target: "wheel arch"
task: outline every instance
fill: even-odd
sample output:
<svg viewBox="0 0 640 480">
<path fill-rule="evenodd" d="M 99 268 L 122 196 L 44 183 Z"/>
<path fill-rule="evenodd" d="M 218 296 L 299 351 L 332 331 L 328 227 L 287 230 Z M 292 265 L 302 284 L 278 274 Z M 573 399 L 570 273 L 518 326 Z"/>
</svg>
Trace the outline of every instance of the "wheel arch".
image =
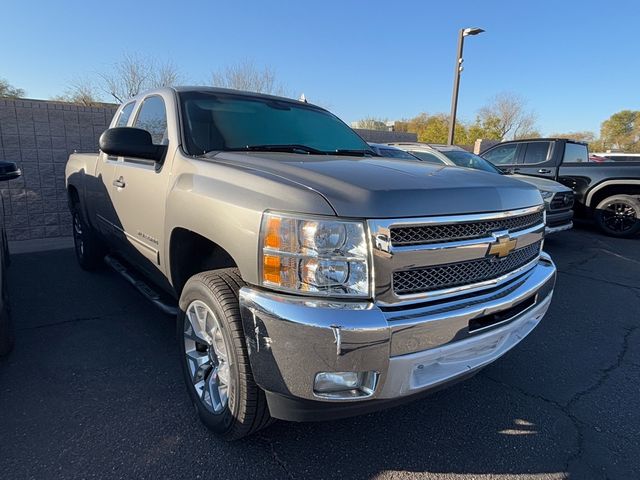
<svg viewBox="0 0 640 480">
<path fill-rule="evenodd" d="M 590 208 L 595 209 L 598 204 L 604 199 L 613 195 L 625 194 L 627 195 L 640 196 L 640 179 L 617 179 L 613 180 L 607 180 L 598 184 L 590 189 L 587 194 L 586 197 L 585 205 Z"/>
<path fill-rule="evenodd" d="M 177 296 L 179 297 L 187 281 L 194 275 L 207 271 L 233 267 L 238 267 L 237 263 L 230 253 L 224 248 L 200 233 L 183 227 L 176 227 L 171 232 L 169 243 L 169 266 L 171 282 Z"/>
</svg>

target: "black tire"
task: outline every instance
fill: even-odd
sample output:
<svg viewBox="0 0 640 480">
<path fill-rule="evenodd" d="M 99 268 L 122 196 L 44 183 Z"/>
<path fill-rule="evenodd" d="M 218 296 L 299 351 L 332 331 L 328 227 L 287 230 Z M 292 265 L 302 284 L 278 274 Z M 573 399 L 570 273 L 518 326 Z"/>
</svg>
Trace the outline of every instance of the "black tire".
<svg viewBox="0 0 640 480">
<path fill-rule="evenodd" d="M 77 260 L 82 269 L 89 271 L 93 271 L 102 266 L 106 250 L 103 244 L 86 221 L 79 204 L 75 203 L 72 209 L 72 214 L 74 247 Z"/>
<path fill-rule="evenodd" d="M 0 313 L 0 357 L 7 355 L 12 351 L 14 344 L 14 332 L 10 312 L 5 298 L 3 301 L 3 307 Z"/>
<path fill-rule="evenodd" d="M 229 441 L 238 439 L 252 434 L 270 424 L 271 420 L 264 392 L 255 383 L 252 376 L 239 308 L 239 290 L 244 285 L 238 270 L 233 268 L 200 273 L 190 278 L 182 291 L 177 324 L 177 334 L 183 373 L 188 392 L 202 422 L 222 438 Z M 219 412 L 215 412 L 211 404 L 207 404 L 203 387 L 202 396 L 198 393 L 190 365 L 187 359 L 186 344 L 189 340 L 185 340 L 186 332 L 192 332 L 186 311 L 195 304 L 204 304 L 216 317 L 224 342 L 224 346 L 228 360 L 228 400 Z M 204 373 L 201 380 L 206 383 Z M 203 342 L 201 348 L 207 347 Z"/>
<path fill-rule="evenodd" d="M 630 238 L 640 233 L 640 201 L 629 195 L 620 194 L 611 196 L 603 200 L 597 205 L 594 217 L 601 230 L 607 235 L 620 238 Z"/>
</svg>

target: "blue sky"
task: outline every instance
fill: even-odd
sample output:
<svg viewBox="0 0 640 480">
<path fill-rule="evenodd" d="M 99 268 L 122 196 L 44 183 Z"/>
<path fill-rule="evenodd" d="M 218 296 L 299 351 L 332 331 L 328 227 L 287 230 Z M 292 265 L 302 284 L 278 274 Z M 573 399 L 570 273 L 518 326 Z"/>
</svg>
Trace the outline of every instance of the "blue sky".
<svg viewBox="0 0 640 480">
<path fill-rule="evenodd" d="M 207 83 L 212 71 L 244 59 L 272 67 L 292 94 L 304 92 L 310 101 L 322 104 L 348 122 L 367 116 L 395 119 L 410 117 L 422 112 L 449 112 L 457 32 L 460 27 L 479 26 L 487 33 L 467 39 L 459 103 L 459 118 L 472 121 L 477 110 L 499 91 L 511 91 L 525 97 L 537 116 L 542 134 L 581 130 L 599 131 L 600 123 L 617 110 L 640 109 L 640 64 L 638 60 L 640 5 L 637 1 L 425 1 L 329 0 L 315 1 L 216 1 L 212 0 L 100 1 L 2 0 L 0 75 L 25 90 L 31 98 L 47 98 L 63 92 L 70 80 L 104 71 L 125 52 L 135 52 L 176 63 L 190 83 Z"/>
</svg>

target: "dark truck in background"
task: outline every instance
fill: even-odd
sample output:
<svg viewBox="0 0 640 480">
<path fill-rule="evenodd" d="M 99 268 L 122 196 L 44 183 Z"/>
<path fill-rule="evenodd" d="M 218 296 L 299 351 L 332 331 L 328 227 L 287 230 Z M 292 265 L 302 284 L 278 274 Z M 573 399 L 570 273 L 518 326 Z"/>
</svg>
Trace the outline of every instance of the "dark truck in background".
<svg viewBox="0 0 640 480">
<path fill-rule="evenodd" d="M 589 162 L 588 144 L 565 139 L 547 138 L 503 142 L 483 151 L 480 155 L 506 172 L 549 178 L 559 182 L 573 189 L 575 193 L 574 211 L 577 218 L 593 218 L 601 229 L 608 235 L 627 238 L 635 236 L 640 232 L 640 162 L 601 163 Z"/>
</svg>

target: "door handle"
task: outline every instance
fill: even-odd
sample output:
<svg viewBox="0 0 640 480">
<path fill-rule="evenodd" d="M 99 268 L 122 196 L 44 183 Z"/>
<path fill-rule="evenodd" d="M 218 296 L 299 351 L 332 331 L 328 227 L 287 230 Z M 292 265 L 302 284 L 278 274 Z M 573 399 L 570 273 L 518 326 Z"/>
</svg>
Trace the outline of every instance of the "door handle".
<svg viewBox="0 0 640 480">
<path fill-rule="evenodd" d="M 551 171 L 550 169 L 546 169 L 542 168 L 538 170 L 538 173 L 543 174 L 547 174 L 551 173 Z"/>
<path fill-rule="evenodd" d="M 123 177 L 122 176 L 112 182 L 113 186 L 120 188 L 125 188 L 126 184 L 124 181 Z"/>
</svg>

